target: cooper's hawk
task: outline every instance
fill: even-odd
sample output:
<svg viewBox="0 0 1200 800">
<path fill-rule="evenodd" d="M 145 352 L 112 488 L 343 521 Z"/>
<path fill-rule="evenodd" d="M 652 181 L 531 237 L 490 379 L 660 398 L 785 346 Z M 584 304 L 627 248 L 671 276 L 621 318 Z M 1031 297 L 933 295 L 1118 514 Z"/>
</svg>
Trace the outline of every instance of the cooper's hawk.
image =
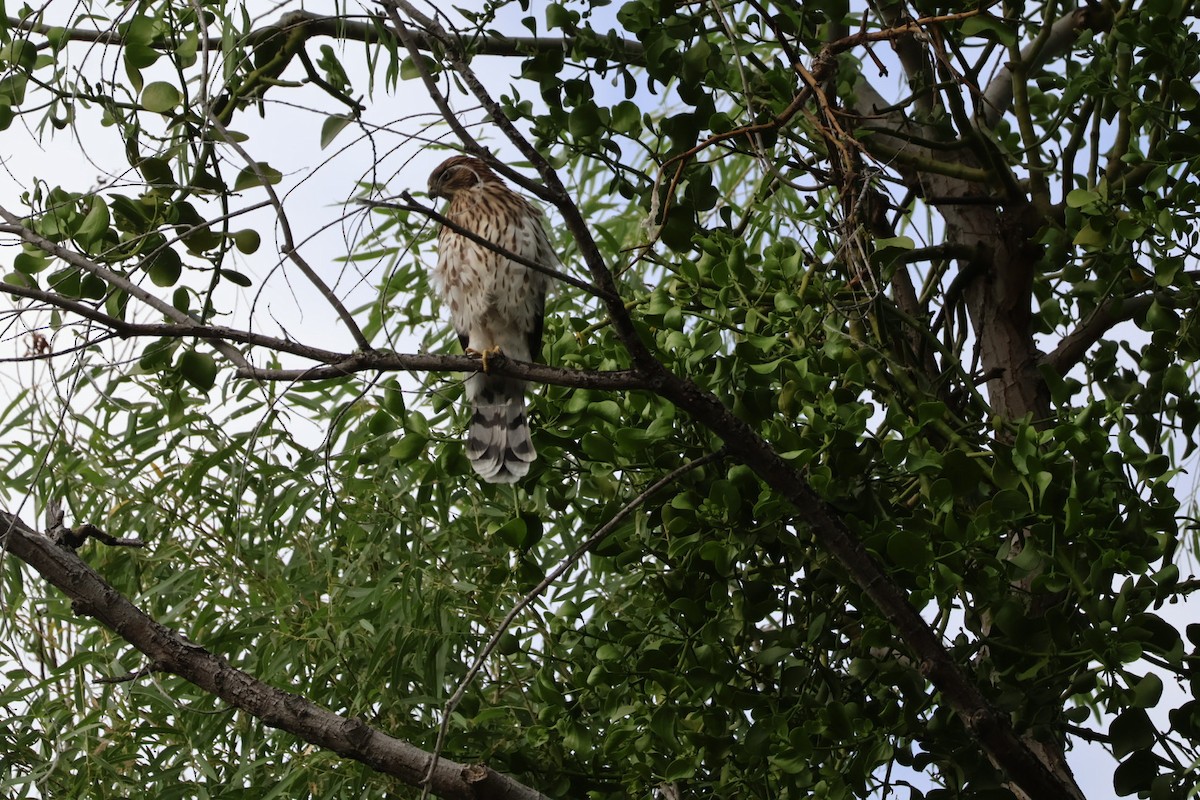
<svg viewBox="0 0 1200 800">
<path fill-rule="evenodd" d="M 524 400 L 525 381 L 486 374 L 486 354 L 500 350 L 511 359 L 531 361 L 540 355 L 547 277 L 443 226 L 438 235 L 438 263 L 432 274 L 465 352 L 485 355 L 485 372 L 472 374 L 465 385 L 472 412 L 465 451 L 475 471 L 488 483 L 514 483 L 527 473 L 536 453 L 531 441 Z M 512 190 L 481 160 L 457 155 L 440 164 L 429 177 L 429 195 L 450 200 L 444 213 L 449 220 L 506 250 L 543 266 L 558 264 L 543 227 L 541 212 Z"/>
</svg>

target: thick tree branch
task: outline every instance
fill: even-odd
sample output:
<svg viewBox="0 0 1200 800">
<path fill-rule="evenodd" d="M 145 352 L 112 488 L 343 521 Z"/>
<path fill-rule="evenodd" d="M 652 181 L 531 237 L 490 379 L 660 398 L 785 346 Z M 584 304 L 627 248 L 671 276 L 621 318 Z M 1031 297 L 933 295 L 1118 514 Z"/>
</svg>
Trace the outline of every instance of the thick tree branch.
<svg viewBox="0 0 1200 800">
<path fill-rule="evenodd" d="M 275 728 L 289 732 L 303 740 L 359 762 L 412 786 L 421 786 L 432 754 L 368 726 L 361 719 L 339 716 L 296 695 L 265 684 L 149 617 L 113 588 L 74 553 L 58 545 L 11 514 L 0 512 L 0 545 L 35 570 L 70 599 L 77 614 L 91 616 L 145 655 L 157 670 L 174 674 Z M 544 800 L 540 792 L 481 764 L 467 765 L 441 759 L 427 781 L 435 795 L 453 800 Z"/>
<path fill-rule="evenodd" d="M 1128 299 L 1115 298 L 1107 300 L 1073 331 L 1066 335 L 1054 350 L 1043 357 L 1039 364 L 1049 367 L 1062 376 L 1081 360 L 1088 349 L 1102 338 L 1114 325 L 1134 318 L 1144 313 L 1160 295 L 1150 294 Z"/>
<path fill-rule="evenodd" d="M 1086 29 L 1097 31 L 1106 29 L 1112 22 L 1112 13 L 1105 5 L 1089 5 L 1069 12 L 1043 31 L 1036 39 L 1021 50 L 1020 64 L 1006 64 L 995 76 L 983 93 L 983 107 L 981 120 L 984 127 L 993 128 L 1011 107 L 1014 95 L 1013 79 L 1015 75 L 1027 77 L 1035 75 L 1045 63 L 1069 51 L 1080 31 Z"/>
<path fill-rule="evenodd" d="M 550 52 L 558 53 L 578 51 L 584 57 L 602 56 L 611 61 L 615 59 L 631 66 L 644 65 L 645 53 L 642 44 L 636 40 L 566 36 L 504 36 L 488 30 L 478 36 L 459 36 L 462 46 L 470 45 L 477 54 L 505 57 L 527 57 Z M 264 42 L 272 37 L 303 29 L 308 38 L 321 36 L 335 39 L 373 43 L 393 33 L 372 22 L 299 10 L 285 13 L 276 22 L 251 31 L 245 38 L 252 43 Z M 105 30 L 90 28 L 54 26 L 35 21 L 34 15 L 21 18 L 8 16 L 5 23 L 11 28 L 44 36 L 52 35 L 70 41 L 120 46 L 125 44 L 125 38 L 114 28 Z M 412 31 L 421 50 L 429 51 L 434 48 L 429 37 L 420 31 Z M 221 37 L 214 36 L 202 41 L 212 50 L 220 50 L 225 43 Z M 162 50 L 174 48 L 174 42 L 163 41 L 150 44 Z"/>
<path fill-rule="evenodd" d="M 346 355 L 329 365 L 304 369 L 263 369 L 251 367 L 239 368 L 236 374 L 240 377 L 261 380 L 294 382 L 333 379 L 360 372 L 408 371 L 413 372 L 477 372 L 485 370 L 479 357 L 429 354 L 400 354 L 374 350 Z M 634 370 L 593 371 L 566 369 L 528 362 L 514 361 L 499 353 L 488 357 L 487 371 L 491 374 L 517 378 L 537 383 L 577 388 L 586 388 L 614 391 L 652 388 L 653 380 Z"/>
</svg>

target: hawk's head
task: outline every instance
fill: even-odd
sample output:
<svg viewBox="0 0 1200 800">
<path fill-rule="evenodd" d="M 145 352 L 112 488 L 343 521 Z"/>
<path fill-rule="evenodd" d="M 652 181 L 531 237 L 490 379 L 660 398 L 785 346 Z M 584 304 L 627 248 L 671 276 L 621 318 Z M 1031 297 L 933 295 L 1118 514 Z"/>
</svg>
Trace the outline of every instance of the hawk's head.
<svg viewBox="0 0 1200 800">
<path fill-rule="evenodd" d="M 483 161 L 472 157 L 459 155 L 449 158 L 434 169 L 429 178 L 428 184 L 429 196 L 434 197 L 452 198 L 457 192 L 475 188 L 490 182 L 501 183 L 501 181 Z"/>
</svg>

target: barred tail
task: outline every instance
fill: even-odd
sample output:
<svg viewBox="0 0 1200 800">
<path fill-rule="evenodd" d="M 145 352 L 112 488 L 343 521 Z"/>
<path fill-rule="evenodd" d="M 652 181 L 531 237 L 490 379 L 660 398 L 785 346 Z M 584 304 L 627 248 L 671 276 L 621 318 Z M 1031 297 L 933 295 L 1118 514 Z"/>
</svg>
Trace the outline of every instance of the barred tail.
<svg viewBox="0 0 1200 800">
<path fill-rule="evenodd" d="M 514 483 L 528 473 L 530 464 L 537 456 L 531 440 L 524 400 L 524 382 L 477 373 L 468 380 L 467 393 L 472 406 L 472 415 L 466 441 L 466 454 L 474 469 L 484 481 L 495 483 Z"/>
</svg>

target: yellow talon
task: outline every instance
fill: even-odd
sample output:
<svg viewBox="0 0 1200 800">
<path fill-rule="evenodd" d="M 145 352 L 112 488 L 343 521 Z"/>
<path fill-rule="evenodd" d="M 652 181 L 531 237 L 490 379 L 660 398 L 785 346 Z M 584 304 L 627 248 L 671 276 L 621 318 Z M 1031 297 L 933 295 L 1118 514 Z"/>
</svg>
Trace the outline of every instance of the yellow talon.
<svg viewBox="0 0 1200 800">
<path fill-rule="evenodd" d="M 488 374 L 489 370 L 488 360 L 492 357 L 502 355 L 502 349 L 498 346 L 494 346 L 482 351 L 478 351 L 472 348 L 466 348 L 464 352 L 468 355 L 477 356 L 481 359 L 483 372 Z"/>
</svg>

